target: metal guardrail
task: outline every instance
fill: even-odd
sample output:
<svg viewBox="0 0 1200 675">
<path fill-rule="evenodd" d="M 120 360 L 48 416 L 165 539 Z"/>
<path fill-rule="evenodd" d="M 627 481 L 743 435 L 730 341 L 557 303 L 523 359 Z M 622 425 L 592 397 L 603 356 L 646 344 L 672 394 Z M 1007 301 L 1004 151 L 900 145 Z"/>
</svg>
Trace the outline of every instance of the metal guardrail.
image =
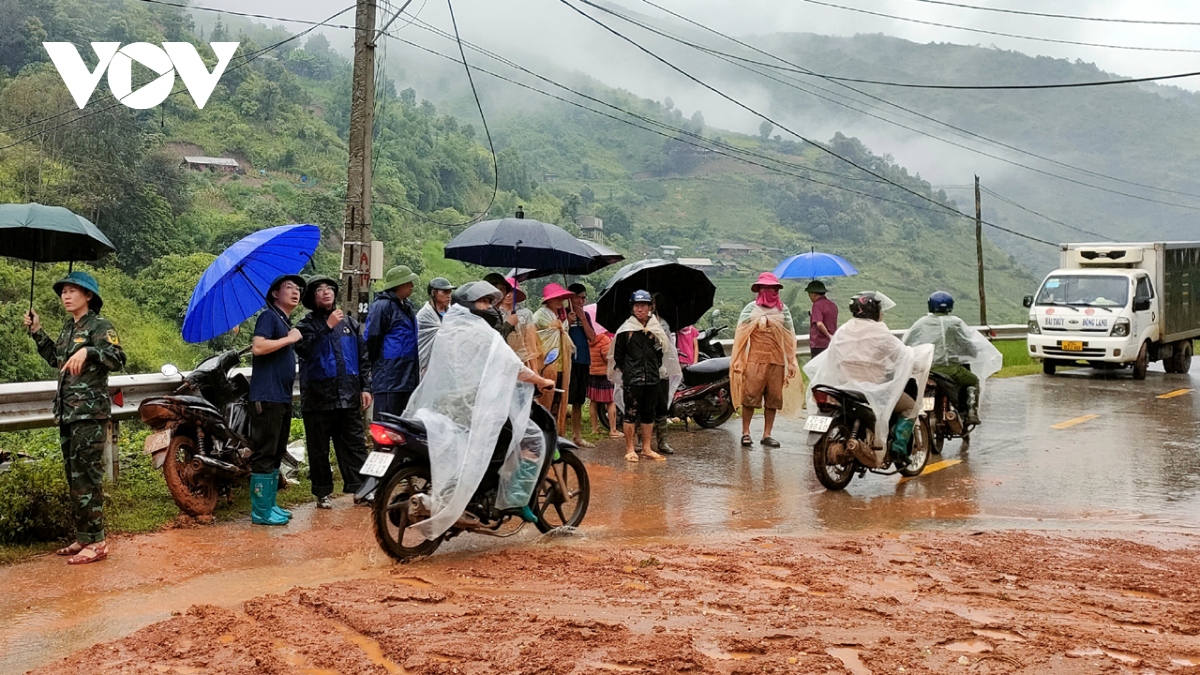
<svg viewBox="0 0 1200 675">
<path fill-rule="evenodd" d="M 993 341 L 1024 340 L 1027 335 L 1027 324 L 1006 324 L 994 326 L 972 326 L 973 329 L 981 333 Z M 809 339 L 808 335 L 797 335 L 797 356 L 806 356 L 810 355 Z M 726 339 L 718 341 L 727 355 L 731 352 L 733 340 Z M 908 329 L 890 331 L 898 337 L 902 336 Z M 0 410 L 2 410 L 3 401 L 0 397 Z M 0 420 L 2 420 L 2 412 L 0 412 Z M 0 425 L 0 430 L 4 429 Z"/>
</svg>

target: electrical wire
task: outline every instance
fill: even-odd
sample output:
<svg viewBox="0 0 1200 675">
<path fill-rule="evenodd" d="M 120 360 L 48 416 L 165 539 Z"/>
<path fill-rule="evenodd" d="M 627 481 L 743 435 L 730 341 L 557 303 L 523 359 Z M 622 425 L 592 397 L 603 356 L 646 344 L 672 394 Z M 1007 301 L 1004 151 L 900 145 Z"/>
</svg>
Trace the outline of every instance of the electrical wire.
<svg viewBox="0 0 1200 675">
<path fill-rule="evenodd" d="M 1003 8 L 988 7 L 950 2 L 942 0 L 912 0 L 912 1 L 958 8 L 1047 18 L 1130 24 L 1180 26 L 1200 26 L 1200 22 L 1155 20 L 1110 18 L 1044 13 Z"/>
<path fill-rule="evenodd" d="M 1139 200 L 1193 210 L 1200 210 L 1200 207 L 1141 196 L 1097 185 L 1042 169 L 959 143 L 913 127 L 859 109 L 842 102 L 815 93 L 793 82 L 784 81 L 731 60 L 759 62 L 741 58 L 702 46 L 638 21 L 613 10 L 601 7 L 602 10 L 654 33 L 709 54 L 784 85 L 885 122 L 975 153 L 1055 178 L 1101 191 Z M 962 134 L 973 137 L 1079 172 L 1151 190 L 1200 198 L 1200 194 L 1161 188 L 1120 178 L 1078 167 L 992 139 L 912 110 L 839 82 L 838 84 L 859 94 L 952 129 Z M 642 1 L 681 19 L 763 54 L 794 66 L 796 71 L 824 78 L 828 78 L 747 44 L 668 10 L 648 0 Z M 821 90 L 836 95 L 830 90 L 817 86 Z M 858 101 L 854 102 L 869 105 Z"/>
<path fill-rule="evenodd" d="M 998 193 L 984 186 L 981 186 L 981 191 L 990 196 L 1019 209 L 1053 223 L 1077 232 L 1097 237 L 1106 241 L 1113 241 L 1112 237 L 1094 232 L 1083 228 L 1077 227 L 1051 217 L 1045 214 L 1025 206 Z"/>
<path fill-rule="evenodd" d="M 813 142 L 785 125 L 756 110 L 718 89 L 701 80 L 642 45 L 575 6 L 568 0 L 559 0 L 559 2 L 595 24 L 693 82 L 750 113 L 797 137 L 824 152 L 917 198 L 964 218 L 974 218 L 964 213 L 892 180 L 869 168 L 865 167 L 851 159 L 843 156 L 824 145 Z M 1057 246 L 1056 244 L 1014 231 L 992 223 L 984 223 L 993 228 L 1048 245 Z M 590 0 L 579 0 L 582 4 L 598 9 L 603 9 Z"/>
<path fill-rule="evenodd" d="M 1187 53 L 1200 53 L 1200 49 L 1149 47 L 1082 42 L 1059 39 L 1028 36 L 947 24 L 911 18 L 826 2 L 819 0 L 801 0 L 804 2 L 873 16 L 914 23 L 996 36 L 1051 43 L 1090 47 L 1140 51 Z"/>
<path fill-rule="evenodd" d="M 323 21 L 315 21 L 257 14 L 190 4 L 169 2 L 165 0 L 138 0 L 142 2 L 188 10 L 198 10 L 236 16 L 282 22 L 356 30 L 356 26 L 330 23 L 330 18 Z"/>
</svg>

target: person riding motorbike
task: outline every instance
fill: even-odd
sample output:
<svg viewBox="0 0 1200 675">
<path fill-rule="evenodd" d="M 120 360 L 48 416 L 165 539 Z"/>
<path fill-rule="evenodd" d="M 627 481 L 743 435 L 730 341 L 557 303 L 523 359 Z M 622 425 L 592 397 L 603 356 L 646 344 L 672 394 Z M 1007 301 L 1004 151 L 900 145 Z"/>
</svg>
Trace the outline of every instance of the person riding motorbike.
<svg viewBox="0 0 1200 675">
<path fill-rule="evenodd" d="M 827 350 L 808 363 L 804 369 L 810 380 L 809 410 L 816 409 L 811 393 L 814 386 L 823 385 L 856 391 L 864 395 L 876 416 L 875 442 L 880 448 L 888 437 L 888 423 L 893 411 L 901 416 L 895 426 L 891 450 L 898 462 L 906 462 L 909 455 L 909 445 L 919 412 L 914 399 L 904 391 L 910 379 L 917 378 L 918 392 L 923 389 L 932 353 L 931 347 L 917 348 L 908 347 L 891 333 L 882 319 L 883 312 L 897 305 L 883 293 L 869 291 L 853 295 L 849 306 L 852 316 L 833 336 Z"/>
<path fill-rule="evenodd" d="M 934 357 L 932 371 L 950 380 L 958 387 L 957 397 L 959 408 L 967 410 L 966 420 L 969 425 L 980 425 L 978 414 L 980 377 L 965 365 L 981 356 L 981 350 L 973 336 L 979 336 L 960 318 L 952 315 L 954 300 L 950 293 L 939 291 L 932 294 L 928 300 L 929 313 L 917 321 L 904 336 L 903 341 L 910 346 L 929 344 L 934 345 Z"/>
<path fill-rule="evenodd" d="M 500 471 L 501 477 L 497 508 L 520 510 L 523 519 L 537 521 L 528 504 L 543 462 L 549 458 L 542 431 L 530 421 L 530 411 L 536 389 L 553 389 L 555 383 L 525 367 L 497 331 L 502 316 L 494 306 L 502 292 L 486 282 L 471 282 L 457 289 L 432 348 L 429 370 L 410 400 L 403 416 L 423 421 L 427 430 L 432 489 L 424 500 L 431 517 L 413 526 L 429 541 L 438 538 L 459 519 L 486 472 L 502 428 L 508 421 L 514 431 Z"/>
</svg>

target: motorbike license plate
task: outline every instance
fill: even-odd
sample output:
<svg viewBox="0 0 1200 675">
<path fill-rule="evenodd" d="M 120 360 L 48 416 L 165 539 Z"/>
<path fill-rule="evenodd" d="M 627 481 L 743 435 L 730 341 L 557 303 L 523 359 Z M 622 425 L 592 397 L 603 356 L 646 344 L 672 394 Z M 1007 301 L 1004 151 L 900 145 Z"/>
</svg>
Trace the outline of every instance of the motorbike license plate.
<svg viewBox="0 0 1200 675">
<path fill-rule="evenodd" d="M 171 441 L 171 431 L 168 429 L 153 433 L 145 439 L 144 446 L 145 452 L 152 455 L 167 449 Z"/>
<path fill-rule="evenodd" d="M 923 411 L 930 412 L 934 410 L 936 406 L 936 401 L 935 397 L 925 397 L 923 400 Z"/>
<path fill-rule="evenodd" d="M 1084 348 L 1084 343 L 1080 341 L 1063 341 L 1061 344 L 1062 349 L 1065 351 L 1082 351 Z"/>
<path fill-rule="evenodd" d="M 384 475 L 394 459 L 394 455 L 389 453 L 377 452 L 370 452 L 360 471 L 361 475 L 379 478 Z"/>
<path fill-rule="evenodd" d="M 833 418 L 828 416 L 809 416 L 805 422 L 804 429 L 807 431 L 823 433 L 827 431 L 832 424 Z"/>
</svg>

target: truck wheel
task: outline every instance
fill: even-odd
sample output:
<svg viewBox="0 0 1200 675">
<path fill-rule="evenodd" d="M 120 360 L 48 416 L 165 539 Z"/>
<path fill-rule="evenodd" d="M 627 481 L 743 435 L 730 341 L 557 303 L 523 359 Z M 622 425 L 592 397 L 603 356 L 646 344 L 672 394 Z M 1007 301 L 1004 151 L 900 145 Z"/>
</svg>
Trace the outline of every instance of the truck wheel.
<svg viewBox="0 0 1200 675">
<path fill-rule="evenodd" d="M 1043 360 L 1042 365 L 1043 373 L 1048 376 L 1052 376 L 1055 375 L 1057 367 L 1053 361 L 1047 360 Z"/>
<path fill-rule="evenodd" d="M 1132 367 L 1133 371 L 1133 379 L 1140 381 L 1145 380 L 1149 364 L 1149 352 L 1148 343 L 1143 343 L 1140 350 L 1137 358 L 1134 362 Z"/>
<path fill-rule="evenodd" d="M 1193 348 L 1191 339 L 1173 344 L 1172 356 L 1164 362 L 1164 366 L 1168 373 L 1185 374 L 1190 371 Z"/>
</svg>

